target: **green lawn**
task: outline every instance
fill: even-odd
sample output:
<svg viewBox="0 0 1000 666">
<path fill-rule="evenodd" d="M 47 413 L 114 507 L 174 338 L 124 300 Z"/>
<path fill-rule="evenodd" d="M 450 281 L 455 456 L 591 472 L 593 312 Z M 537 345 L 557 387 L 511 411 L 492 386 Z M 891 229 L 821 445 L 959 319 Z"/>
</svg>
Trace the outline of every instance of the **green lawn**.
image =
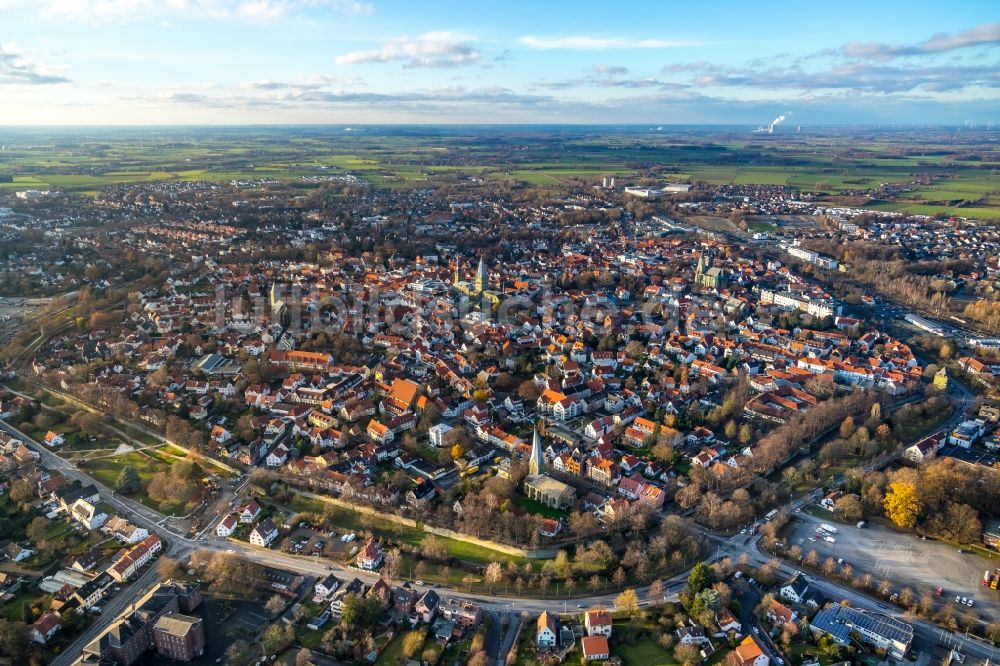
<svg viewBox="0 0 1000 666">
<path fill-rule="evenodd" d="M 145 482 L 158 472 L 166 469 L 166 464 L 140 452 L 128 452 L 120 455 L 96 458 L 79 462 L 78 467 L 84 469 L 100 482 L 113 488 L 118 477 L 124 467 L 131 466 L 136 469 L 141 479 Z"/>
<path fill-rule="evenodd" d="M 786 652 L 786 655 L 791 663 L 801 663 L 804 655 L 808 653 L 816 657 L 822 666 L 834 663 L 835 658 L 829 654 L 821 650 L 816 646 L 796 642 L 792 644 Z"/>
<path fill-rule="evenodd" d="M 369 531 L 378 538 L 406 543 L 419 546 L 430 535 L 419 528 L 406 526 L 384 519 L 354 511 L 315 499 L 294 494 L 292 500 L 282 506 L 296 512 L 307 512 L 329 516 L 332 525 L 342 530 L 359 531 Z M 472 564 L 484 565 L 494 561 L 513 561 L 521 565 L 528 560 L 485 547 L 455 539 L 434 535 L 435 539 L 444 546 L 453 557 Z"/>
<path fill-rule="evenodd" d="M 645 637 L 632 644 L 622 644 L 612 646 L 612 653 L 621 657 L 625 666 L 672 666 L 677 663 L 671 654 L 664 650 L 653 637 Z"/>
<path fill-rule="evenodd" d="M 424 627 L 423 629 L 416 629 L 410 632 L 401 632 L 395 636 L 386 648 L 381 653 L 375 663 L 378 666 L 397 666 L 403 663 L 402 651 L 404 638 L 408 633 L 426 633 L 428 628 Z"/>
<path fill-rule="evenodd" d="M 10 620 L 21 622 L 24 602 L 28 602 L 34 605 L 41 606 L 47 595 L 41 593 L 37 590 L 26 585 L 23 585 L 16 595 L 9 601 L 0 606 L 0 617 Z"/>
<path fill-rule="evenodd" d="M 530 499 L 524 496 L 519 495 L 515 500 L 515 504 L 521 507 L 530 513 L 544 516 L 549 518 L 558 519 L 566 517 L 567 512 L 549 507 L 536 500 Z"/>
<path fill-rule="evenodd" d="M 103 484 L 113 489 L 123 468 L 129 465 L 135 468 L 144 485 L 157 473 L 168 469 L 168 464 L 140 452 L 131 452 L 122 455 L 98 458 L 78 462 L 78 466 Z M 130 496 L 135 500 L 158 511 L 161 511 L 161 504 L 155 501 L 143 492 L 139 492 Z"/>
</svg>

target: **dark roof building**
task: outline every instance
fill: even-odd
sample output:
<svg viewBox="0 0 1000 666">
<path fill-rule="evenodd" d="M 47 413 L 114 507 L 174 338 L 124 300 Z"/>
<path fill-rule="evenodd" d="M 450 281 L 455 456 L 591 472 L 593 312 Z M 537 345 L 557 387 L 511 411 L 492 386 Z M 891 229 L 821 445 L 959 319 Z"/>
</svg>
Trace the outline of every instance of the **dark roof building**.
<svg viewBox="0 0 1000 666">
<path fill-rule="evenodd" d="M 204 624 L 201 618 L 176 613 L 172 613 L 160 617 L 153 626 L 153 633 L 154 643 L 159 654 L 177 661 L 187 662 L 203 654 L 205 646 Z"/>
</svg>

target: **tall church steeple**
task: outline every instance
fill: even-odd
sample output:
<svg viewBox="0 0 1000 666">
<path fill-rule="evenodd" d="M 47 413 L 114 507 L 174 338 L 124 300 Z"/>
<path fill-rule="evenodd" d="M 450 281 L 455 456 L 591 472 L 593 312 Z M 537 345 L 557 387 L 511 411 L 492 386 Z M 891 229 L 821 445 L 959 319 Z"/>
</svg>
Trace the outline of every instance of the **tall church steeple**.
<svg viewBox="0 0 1000 666">
<path fill-rule="evenodd" d="M 542 447 L 542 442 L 536 426 L 533 433 L 533 439 L 531 455 L 529 459 L 529 464 L 528 468 L 529 474 L 536 475 L 540 475 L 544 473 L 545 469 L 545 462 Z"/>
<path fill-rule="evenodd" d="M 475 287 L 477 292 L 482 292 L 486 290 L 489 284 L 488 275 L 484 258 L 481 256 L 477 270 L 475 282 Z"/>
</svg>

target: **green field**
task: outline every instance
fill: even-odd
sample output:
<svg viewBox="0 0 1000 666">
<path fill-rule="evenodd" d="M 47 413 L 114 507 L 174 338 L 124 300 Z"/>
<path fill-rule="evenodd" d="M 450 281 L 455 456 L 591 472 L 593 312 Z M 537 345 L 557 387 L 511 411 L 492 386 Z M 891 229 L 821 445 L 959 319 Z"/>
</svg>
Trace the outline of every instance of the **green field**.
<svg viewBox="0 0 1000 666">
<path fill-rule="evenodd" d="M 297 512 L 307 512 L 329 516 L 332 523 L 343 530 L 358 531 L 369 530 L 377 537 L 415 545 L 419 545 L 430 535 L 417 527 L 409 527 L 387 520 L 338 507 L 322 501 L 295 495 L 293 500 L 287 504 L 287 508 Z M 512 561 L 521 565 L 528 560 L 467 542 L 434 535 L 434 539 L 438 540 L 453 557 L 471 564 L 484 565 L 494 561 Z"/>
<path fill-rule="evenodd" d="M 778 185 L 833 196 L 870 192 L 886 184 L 904 188 L 886 202 L 871 201 L 871 208 L 922 214 L 945 213 L 1000 220 L 1000 150 L 984 135 L 957 135 L 945 130 L 916 130 L 909 132 L 813 128 L 805 132 L 762 137 L 737 128 L 702 129 L 673 127 L 655 133 L 643 128 L 555 127 L 367 127 L 348 132 L 345 128 L 316 126 L 296 128 L 161 128 L 145 130 L 93 130 L 82 136 L 53 131 L 52 136 L 12 133 L 0 155 L 0 175 L 13 175 L 13 182 L 0 182 L 4 189 L 52 189 L 90 195 L 115 184 L 195 180 L 217 182 L 258 179 L 297 181 L 302 177 L 352 174 L 379 188 L 402 189 L 458 183 L 470 176 L 519 186 L 552 189 L 596 184 L 605 176 L 617 176 L 620 186 L 640 182 L 690 181 L 710 184 Z M 319 187 L 314 183 L 300 183 L 301 188 Z"/>
</svg>

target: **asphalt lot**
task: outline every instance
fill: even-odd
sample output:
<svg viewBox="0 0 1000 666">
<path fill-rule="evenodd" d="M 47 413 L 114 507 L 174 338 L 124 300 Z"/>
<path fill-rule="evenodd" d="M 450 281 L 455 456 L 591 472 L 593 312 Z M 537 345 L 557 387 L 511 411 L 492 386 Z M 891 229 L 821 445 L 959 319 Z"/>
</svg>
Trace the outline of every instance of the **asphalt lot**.
<svg viewBox="0 0 1000 666">
<path fill-rule="evenodd" d="M 823 563 L 827 557 L 842 558 L 852 566 L 855 578 L 866 573 L 872 574 L 876 583 L 884 579 L 892 581 L 894 592 L 908 586 L 918 595 L 941 586 L 944 590 L 943 600 L 954 600 L 955 595 L 974 598 L 974 609 L 982 616 L 997 617 L 1000 612 L 1000 591 L 981 587 L 983 572 L 1000 566 L 1000 561 L 991 561 L 970 553 L 959 553 L 957 547 L 930 540 L 924 541 L 916 537 L 896 532 L 871 522 L 864 528 L 838 523 L 831 518 L 824 520 L 804 512 L 795 514 L 794 528 L 787 545 L 799 544 L 805 554 L 814 548 Z M 837 527 L 836 543 L 830 543 L 820 539 L 810 541 L 818 526 L 825 522 Z"/>
<path fill-rule="evenodd" d="M 983 465 L 989 467 L 993 467 L 998 463 L 998 458 L 997 454 L 989 452 L 977 446 L 970 449 L 966 449 L 953 445 L 944 447 L 941 451 L 939 455 L 951 457 L 971 463 Z"/>
</svg>

